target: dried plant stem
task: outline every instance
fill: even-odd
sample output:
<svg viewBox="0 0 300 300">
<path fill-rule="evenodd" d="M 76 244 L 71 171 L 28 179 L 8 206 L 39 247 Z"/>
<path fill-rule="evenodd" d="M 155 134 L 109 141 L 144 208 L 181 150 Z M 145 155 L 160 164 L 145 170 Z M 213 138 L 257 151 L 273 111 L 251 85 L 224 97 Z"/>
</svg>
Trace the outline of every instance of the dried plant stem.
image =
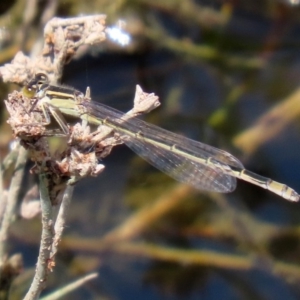
<svg viewBox="0 0 300 300">
<path fill-rule="evenodd" d="M 51 271 L 51 248 L 54 236 L 53 224 L 52 215 L 52 207 L 51 202 L 49 197 L 48 186 L 47 178 L 45 173 L 39 174 L 40 188 L 40 196 L 42 215 L 42 234 L 40 247 L 38 260 L 35 275 L 30 288 L 25 297 L 24 300 L 29 300 L 38 299 L 41 292 L 45 287 L 48 273 Z"/>
<path fill-rule="evenodd" d="M 119 243 L 121 244 L 116 244 L 114 250 L 123 254 L 129 253 L 127 254 L 137 257 L 144 257 L 159 260 L 183 264 L 187 264 L 205 266 L 220 268 L 231 270 L 247 270 L 264 268 L 263 269 L 269 268 L 270 271 L 281 276 L 288 276 L 300 278 L 300 270 L 299 266 L 279 261 L 270 261 L 270 265 L 261 262 L 260 257 L 255 257 L 252 255 L 248 255 L 226 254 L 214 251 L 196 250 L 195 251 L 164 247 L 145 243 Z"/>
<path fill-rule="evenodd" d="M 51 256 L 54 260 L 54 257 L 57 252 L 58 245 L 61 239 L 61 238 L 66 221 L 68 209 L 69 209 L 74 189 L 74 185 L 67 185 L 66 189 L 65 189 L 63 197 L 58 214 L 56 220 L 54 228 L 55 234 L 52 245 L 51 254 Z"/>
<path fill-rule="evenodd" d="M 10 225 L 14 220 L 16 213 L 17 199 L 21 185 L 24 173 L 24 169 L 27 159 L 27 152 L 24 148 L 20 148 L 19 155 L 17 159 L 15 170 L 11 183 L 8 195 L 7 203 L 0 228 L 0 267 L 4 261 L 6 254 L 6 241 L 8 234 L 8 230 Z"/>
<path fill-rule="evenodd" d="M 300 112 L 299 100 L 300 94 L 300 89 L 298 89 L 284 100 L 275 106 L 265 114 L 258 119 L 255 124 L 235 137 L 233 141 L 234 145 L 240 149 L 248 156 L 252 155 L 257 149 L 275 137 L 281 132 L 287 128 L 293 121 L 299 118 Z"/>
<path fill-rule="evenodd" d="M 127 253 L 134 256 L 141 257 L 149 258 L 159 260 L 183 264 L 186 264 L 215 267 L 227 269 L 241 270 L 245 270 L 253 268 L 254 264 L 254 259 L 250 256 L 236 255 L 220 253 L 215 251 L 195 250 L 188 249 L 188 250 L 173 248 L 163 247 L 152 244 L 142 243 L 123 243 L 115 245 L 115 251 L 125 254 Z"/>
<path fill-rule="evenodd" d="M 21 146 L 19 142 L 13 150 L 8 153 L 1 163 L 1 170 L 3 173 L 8 170 L 11 166 L 15 164 L 19 155 L 19 153 Z"/>
<path fill-rule="evenodd" d="M 48 274 L 55 265 L 54 257 L 65 226 L 66 216 L 73 192 L 73 186 L 67 185 L 68 177 L 78 178 L 78 173 L 84 177 L 80 172 L 73 174 L 70 170 L 70 160 L 68 155 L 75 159 L 80 170 L 84 169 L 92 176 L 97 175 L 104 167 L 99 165 L 96 153 L 86 155 L 77 149 L 71 147 L 70 151 L 65 151 L 52 157 L 49 149 L 46 129 L 44 132 L 43 113 L 38 109 L 32 110 L 33 101 L 31 95 L 26 95 L 26 88 L 24 93 L 15 91 L 8 96 L 7 107 L 11 115 L 10 124 L 13 128 L 14 135 L 20 138 L 24 147 L 30 149 L 31 157 L 35 164 L 32 172 L 39 174 L 40 186 L 40 197 L 42 217 L 42 234 L 38 259 L 34 278 L 30 288 L 24 299 L 38 299 L 41 291 L 45 288 Z M 105 28 L 105 15 L 94 15 L 68 19 L 54 18 L 45 24 L 43 49 L 41 53 L 37 43 L 35 48 L 37 53 L 30 58 L 19 52 L 11 63 L 0 67 L 0 74 L 3 80 L 25 85 L 39 72 L 44 72 L 53 84 L 60 79 L 64 65 L 69 62 L 81 45 L 88 45 L 102 42 L 106 39 Z M 19 153 L 16 170 L 12 182 L 7 202 L 2 204 L 3 218 L 0 231 L 0 268 L 6 257 L 5 243 L 9 226 L 14 219 L 18 194 L 22 179 L 24 166 L 27 158 L 26 152 L 22 147 Z M 31 24 L 35 14 L 35 10 L 29 9 L 30 5 L 25 9 L 24 22 L 25 29 Z M 54 226 L 52 212 L 52 206 L 57 205 L 60 201 L 62 193 L 64 193 L 62 203 Z M 96 171 L 88 165 L 86 169 L 82 168 L 78 161 L 81 158 L 90 163 L 89 157 L 93 157 L 92 162 L 96 164 Z M 57 0 L 50 0 L 47 8 L 51 8 L 50 15 L 54 12 L 57 5 Z M 50 17 L 47 9 L 42 18 L 42 24 Z M 37 0 L 31 0 L 30 2 L 34 7 Z M 26 43 L 26 31 L 24 36 L 22 43 Z M 112 146 L 108 145 L 106 153 L 110 151 Z M 4 168 L 10 163 L 11 159 L 5 163 Z M 101 145 L 101 150 L 105 151 L 105 145 Z M 64 170 L 59 167 L 65 166 Z"/>
<path fill-rule="evenodd" d="M 182 265 L 201 266 L 207 266 L 227 270 L 243 271 L 256 270 L 261 268 L 282 276 L 300 279 L 300 269 L 297 265 L 276 260 L 266 260 L 259 256 L 235 254 L 223 254 L 225 253 L 209 250 L 194 250 L 188 249 L 188 250 L 157 245 L 148 243 L 128 242 L 123 241 L 112 244 L 102 243 L 102 239 L 97 240 L 93 239 L 73 239 L 70 237 L 66 237 L 63 242 L 62 248 L 93 253 L 99 255 L 103 253 L 112 252 L 131 257 L 143 259 L 149 259 L 159 261 L 174 263 Z"/>
<path fill-rule="evenodd" d="M 54 292 L 47 296 L 42 298 L 41 300 L 53 300 L 60 299 L 64 296 L 77 289 L 81 286 L 85 284 L 87 282 L 98 277 L 98 274 L 97 273 L 94 273 L 87 275 L 67 285 L 57 291 Z"/>
<path fill-rule="evenodd" d="M 165 214 L 169 212 L 173 208 L 179 205 L 183 201 L 190 195 L 194 192 L 193 188 L 187 185 L 182 184 L 177 186 L 171 191 L 162 196 L 153 204 L 146 206 L 129 218 L 118 227 L 107 234 L 103 239 L 103 243 L 121 242 L 121 241 L 133 239 L 140 235 Z"/>
</svg>

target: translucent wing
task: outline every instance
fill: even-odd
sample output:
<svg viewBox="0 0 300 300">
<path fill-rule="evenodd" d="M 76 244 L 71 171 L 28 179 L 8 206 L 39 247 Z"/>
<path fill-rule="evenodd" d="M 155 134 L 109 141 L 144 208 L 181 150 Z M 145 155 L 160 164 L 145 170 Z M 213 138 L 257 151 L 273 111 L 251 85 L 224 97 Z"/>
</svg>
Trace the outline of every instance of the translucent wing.
<svg viewBox="0 0 300 300">
<path fill-rule="evenodd" d="M 197 163 L 191 160 L 170 151 L 134 138 L 126 137 L 125 144 L 136 153 L 158 169 L 164 172 L 176 180 L 182 182 L 186 183 L 198 189 L 219 192 L 229 192 L 235 189 L 236 185 L 236 178 L 224 174 L 216 168 Z"/>
<path fill-rule="evenodd" d="M 127 146 L 155 167 L 177 180 L 191 185 L 198 189 L 220 192 L 229 192 L 235 189 L 236 185 L 236 179 L 225 173 L 223 167 L 227 165 L 237 167 L 243 169 L 243 165 L 234 157 L 229 153 L 199 142 L 187 138 L 150 124 L 136 118 L 132 118 L 128 119 L 124 117 L 124 113 L 99 103 L 91 102 L 82 103 L 93 120 L 102 120 L 105 125 L 120 133 L 122 138 Z M 209 159 L 213 159 L 216 163 L 209 162 Z"/>
</svg>

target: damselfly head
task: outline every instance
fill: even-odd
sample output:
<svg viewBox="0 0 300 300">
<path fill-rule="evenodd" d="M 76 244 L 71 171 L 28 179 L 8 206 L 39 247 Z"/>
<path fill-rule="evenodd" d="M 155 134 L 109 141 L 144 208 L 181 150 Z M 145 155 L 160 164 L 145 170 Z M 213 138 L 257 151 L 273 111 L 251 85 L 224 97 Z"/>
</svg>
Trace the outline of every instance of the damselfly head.
<svg viewBox="0 0 300 300">
<path fill-rule="evenodd" d="M 25 96 L 31 98 L 35 96 L 37 92 L 41 91 L 43 89 L 48 86 L 49 80 L 47 75 L 43 73 L 37 73 L 23 88 L 22 91 Z"/>
<path fill-rule="evenodd" d="M 42 86 L 49 83 L 49 80 L 47 75 L 43 73 L 38 73 L 36 74 L 35 74 L 34 78 L 30 80 L 28 84 L 27 83 L 27 87 L 34 89 L 37 91 L 44 87 Z"/>
</svg>

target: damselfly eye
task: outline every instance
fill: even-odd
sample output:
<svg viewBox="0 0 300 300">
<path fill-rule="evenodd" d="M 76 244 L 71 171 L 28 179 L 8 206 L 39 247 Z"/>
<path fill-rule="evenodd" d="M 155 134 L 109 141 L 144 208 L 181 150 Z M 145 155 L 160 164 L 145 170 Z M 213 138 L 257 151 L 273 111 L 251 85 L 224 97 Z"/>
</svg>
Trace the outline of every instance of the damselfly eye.
<svg viewBox="0 0 300 300">
<path fill-rule="evenodd" d="M 24 95 L 31 98 L 35 96 L 38 91 L 39 91 L 49 83 L 49 80 L 47 75 L 43 73 L 37 73 L 29 82 L 23 89 L 22 91 Z"/>
<path fill-rule="evenodd" d="M 32 88 L 37 90 L 38 89 L 44 84 L 48 84 L 49 82 L 48 76 L 46 74 L 42 73 L 38 73 L 34 76 L 35 77 L 31 79 L 27 85 L 27 87 L 32 87 Z"/>
<path fill-rule="evenodd" d="M 22 92 L 25 97 L 32 98 L 34 97 L 36 93 L 36 89 L 33 88 L 28 86 L 25 86 L 22 88 Z"/>
<path fill-rule="evenodd" d="M 49 83 L 49 80 L 47 75 L 43 73 L 38 73 L 34 76 L 36 77 L 32 80 L 35 81 L 37 85 L 40 85 Z"/>
</svg>

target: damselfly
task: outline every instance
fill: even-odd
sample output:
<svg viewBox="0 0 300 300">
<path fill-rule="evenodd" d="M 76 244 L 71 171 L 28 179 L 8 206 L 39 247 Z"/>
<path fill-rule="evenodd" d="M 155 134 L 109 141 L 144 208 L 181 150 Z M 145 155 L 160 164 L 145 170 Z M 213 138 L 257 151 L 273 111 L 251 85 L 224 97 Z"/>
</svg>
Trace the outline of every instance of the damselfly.
<svg viewBox="0 0 300 300">
<path fill-rule="evenodd" d="M 26 87 L 27 91 L 34 92 L 37 101 L 43 112 L 48 123 L 50 123 L 50 114 L 54 117 L 64 133 L 68 134 L 69 128 L 64 116 L 69 116 L 84 120 L 89 123 L 97 126 L 104 125 L 109 127 L 120 135 L 122 140 L 127 146 L 154 166 L 177 180 L 191 185 L 198 189 L 219 192 L 232 192 L 236 186 L 236 178 L 238 178 L 268 190 L 290 201 L 298 201 L 300 196 L 291 188 L 286 185 L 246 170 L 239 160 L 227 152 L 171 132 L 143 121 L 137 118 L 126 118 L 122 112 L 102 104 L 90 101 L 80 92 L 71 88 L 50 84 L 46 75 L 38 74 Z"/>
</svg>

